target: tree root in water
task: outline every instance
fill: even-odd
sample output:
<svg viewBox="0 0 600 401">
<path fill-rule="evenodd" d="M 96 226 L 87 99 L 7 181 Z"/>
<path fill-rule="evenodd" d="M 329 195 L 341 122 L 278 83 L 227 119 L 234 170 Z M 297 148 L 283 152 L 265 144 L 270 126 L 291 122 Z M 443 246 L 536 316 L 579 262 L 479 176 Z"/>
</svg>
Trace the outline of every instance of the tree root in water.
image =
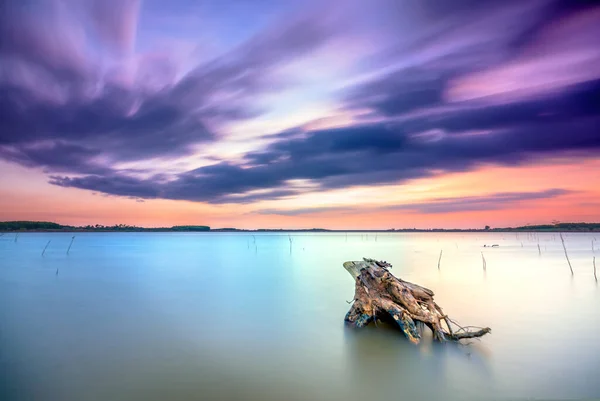
<svg viewBox="0 0 600 401">
<path fill-rule="evenodd" d="M 410 341 L 416 344 L 421 340 L 421 332 L 416 328 L 419 322 L 428 327 L 432 331 L 434 339 L 438 341 L 458 341 L 464 339 L 480 337 L 492 331 L 487 327 L 461 326 L 444 314 L 441 308 L 435 303 L 433 291 L 413 283 L 397 278 L 388 271 L 391 266 L 388 262 L 364 258 L 364 261 L 350 261 L 343 264 L 344 268 L 350 273 L 355 280 L 355 290 L 354 301 L 345 318 L 345 322 L 356 327 L 363 327 L 377 320 L 393 320 Z"/>
</svg>

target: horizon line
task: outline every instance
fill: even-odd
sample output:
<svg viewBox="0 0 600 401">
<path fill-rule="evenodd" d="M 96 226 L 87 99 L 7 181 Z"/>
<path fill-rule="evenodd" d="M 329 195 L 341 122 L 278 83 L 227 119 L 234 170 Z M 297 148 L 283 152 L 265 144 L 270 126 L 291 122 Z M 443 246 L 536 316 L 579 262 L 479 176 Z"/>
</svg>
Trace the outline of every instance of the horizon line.
<svg viewBox="0 0 600 401">
<path fill-rule="evenodd" d="M 8 231 L 109 231 L 134 231 L 138 230 L 159 231 L 220 232 L 232 231 L 253 232 L 297 232 L 316 231 L 339 232 L 389 232 L 416 231 L 420 232 L 437 231 L 498 231 L 517 230 L 521 231 L 529 229 L 542 230 L 575 229 L 579 228 L 583 231 L 593 231 L 600 230 L 600 222 L 561 222 L 541 224 L 532 224 L 510 227 L 492 227 L 487 225 L 482 228 L 445 228 L 441 227 L 431 228 L 419 228 L 415 227 L 409 228 L 365 229 L 352 228 L 342 229 L 333 229 L 317 227 L 307 228 L 247 228 L 225 227 L 213 228 L 207 225 L 200 225 L 190 224 L 182 225 L 147 227 L 124 224 L 106 225 L 99 224 L 75 225 L 63 225 L 59 223 L 48 221 L 18 220 L 11 221 L 0 221 L 0 225 L 11 225 L 24 226 L 30 225 L 33 227 L 20 227 L 7 230 Z"/>
</svg>

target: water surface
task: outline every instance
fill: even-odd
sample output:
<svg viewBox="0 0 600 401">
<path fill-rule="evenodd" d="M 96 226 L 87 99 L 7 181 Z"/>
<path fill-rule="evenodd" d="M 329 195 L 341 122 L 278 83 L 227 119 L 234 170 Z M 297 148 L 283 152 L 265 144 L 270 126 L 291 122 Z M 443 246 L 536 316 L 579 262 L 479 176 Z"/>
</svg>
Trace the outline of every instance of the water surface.
<svg viewBox="0 0 600 401">
<path fill-rule="evenodd" d="M 565 234 L 565 241 L 574 271 L 571 275 L 558 234 L 492 233 L 390 233 L 369 234 L 295 233 L 289 238 L 287 234 L 206 233 L 78 233 L 67 256 L 71 233 L 21 233 L 15 242 L 15 234 L 8 233 L 0 237 L 0 398 L 4 400 L 267 400 L 514 399 L 538 398 L 553 399 L 600 397 L 600 340 L 600 291 L 593 277 L 593 242 L 600 257 L 600 245 L 590 234 Z M 341 266 L 345 260 L 358 260 L 365 256 L 391 261 L 393 274 L 431 288 L 444 311 L 461 323 L 492 327 L 492 334 L 468 345 L 436 344 L 426 338 L 418 347 L 411 344 L 396 331 L 383 325 L 357 330 L 346 328 L 342 321 L 354 292 L 353 280 Z M 439 271 L 437 265 L 441 249 L 443 254 Z M 482 267 L 482 253 L 486 260 L 486 272 Z M 498 248 L 482 247 L 498 243 Z"/>
</svg>

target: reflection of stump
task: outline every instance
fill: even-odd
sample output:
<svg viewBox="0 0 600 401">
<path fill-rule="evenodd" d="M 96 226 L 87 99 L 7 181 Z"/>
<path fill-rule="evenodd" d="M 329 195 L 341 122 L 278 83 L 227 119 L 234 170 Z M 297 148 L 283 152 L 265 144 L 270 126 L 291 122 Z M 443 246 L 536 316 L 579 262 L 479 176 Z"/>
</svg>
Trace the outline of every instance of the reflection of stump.
<svg viewBox="0 0 600 401">
<path fill-rule="evenodd" d="M 479 337 L 491 332 L 491 328 L 462 327 L 443 314 L 442 310 L 433 300 L 434 293 L 428 289 L 412 283 L 394 277 L 387 269 L 392 266 L 387 263 L 364 258 L 364 261 L 350 261 L 343 264 L 345 269 L 356 279 L 355 293 L 352 307 L 345 317 L 345 321 L 357 327 L 364 327 L 377 318 L 383 320 L 393 320 L 412 343 L 418 343 L 421 337 L 414 322 L 421 322 L 431 329 L 435 340 L 442 341 Z"/>
</svg>

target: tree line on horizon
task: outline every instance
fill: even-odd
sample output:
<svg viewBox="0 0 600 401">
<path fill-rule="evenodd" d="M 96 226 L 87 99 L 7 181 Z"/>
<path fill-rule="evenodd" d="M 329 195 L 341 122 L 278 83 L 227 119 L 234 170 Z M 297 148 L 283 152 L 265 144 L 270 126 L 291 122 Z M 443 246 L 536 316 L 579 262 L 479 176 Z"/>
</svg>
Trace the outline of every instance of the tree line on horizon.
<svg viewBox="0 0 600 401">
<path fill-rule="evenodd" d="M 111 226 L 107 226 L 99 224 L 92 225 L 78 226 L 62 225 L 53 222 L 35 221 L 7 221 L 5 222 L 0 222 L 0 231 L 25 231 L 30 230 L 47 231 L 69 231 L 73 230 L 82 231 L 168 231 L 210 231 L 210 227 L 202 225 L 194 225 L 176 226 L 161 228 L 148 228 L 124 224 L 116 224 Z"/>
<path fill-rule="evenodd" d="M 260 232 L 283 231 L 301 231 L 316 232 L 339 231 L 377 231 L 400 232 L 410 232 L 479 231 L 578 231 L 600 231 L 600 223 L 560 223 L 537 225 L 531 225 L 515 227 L 493 228 L 486 226 L 482 229 L 424 229 L 412 228 L 380 230 L 330 230 L 318 228 L 306 229 L 293 229 L 291 230 L 279 228 L 275 229 L 263 229 L 251 230 L 231 228 L 226 228 L 212 229 L 208 226 L 202 225 L 186 225 L 167 227 L 148 228 L 123 224 L 116 224 L 112 226 L 105 226 L 100 224 L 81 226 L 77 226 L 61 225 L 55 222 L 33 221 L 6 221 L 0 223 L 0 230 L 5 232 L 10 231 L 164 231 L 187 232 L 196 232 L 217 231 L 221 232 L 234 231 L 253 231 Z"/>
</svg>

